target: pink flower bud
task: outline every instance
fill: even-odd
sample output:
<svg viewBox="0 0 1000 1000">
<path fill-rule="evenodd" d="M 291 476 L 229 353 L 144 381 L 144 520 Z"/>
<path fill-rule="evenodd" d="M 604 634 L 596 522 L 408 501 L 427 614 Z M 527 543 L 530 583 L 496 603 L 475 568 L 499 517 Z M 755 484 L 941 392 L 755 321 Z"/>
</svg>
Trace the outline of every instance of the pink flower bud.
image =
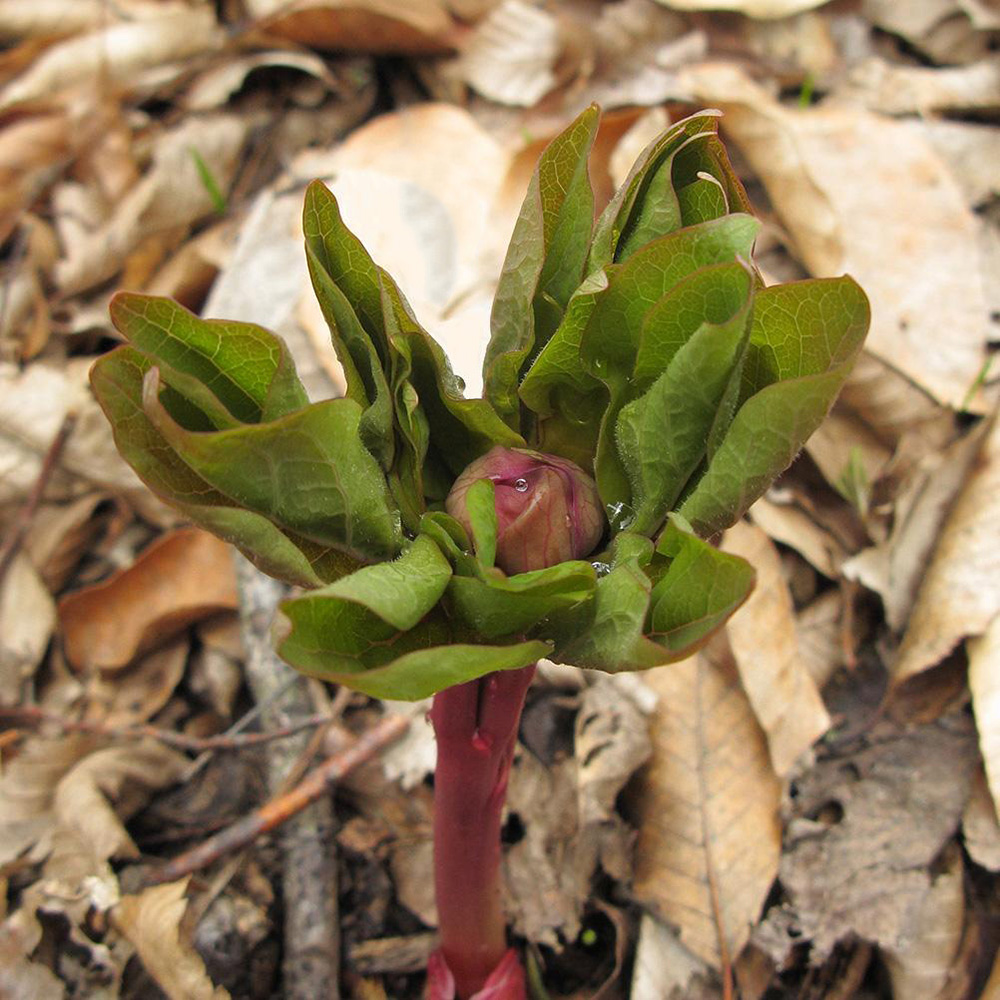
<svg viewBox="0 0 1000 1000">
<path fill-rule="evenodd" d="M 471 526 L 466 507 L 466 495 L 472 484 L 481 479 L 490 479 L 494 485 L 495 507 L 498 521 L 496 563 L 507 575 L 545 568 L 561 562 L 583 558 L 595 549 L 604 531 L 604 516 L 595 481 L 571 461 L 537 452 L 496 446 L 467 467 L 456 480 L 446 501 L 447 512 L 454 517 L 471 533 Z"/>
</svg>

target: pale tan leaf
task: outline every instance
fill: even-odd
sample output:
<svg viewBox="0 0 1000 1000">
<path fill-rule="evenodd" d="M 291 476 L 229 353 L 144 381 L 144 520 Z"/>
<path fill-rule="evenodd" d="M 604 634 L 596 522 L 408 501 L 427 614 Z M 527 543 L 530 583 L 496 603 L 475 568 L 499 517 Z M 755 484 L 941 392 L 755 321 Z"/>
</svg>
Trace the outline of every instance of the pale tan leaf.
<svg viewBox="0 0 1000 1000">
<path fill-rule="evenodd" d="M 907 622 L 942 526 L 981 448 L 987 427 L 982 425 L 941 452 L 929 452 L 917 465 L 894 505 L 892 530 L 887 540 L 864 550 L 846 562 L 842 568 L 845 578 L 858 581 L 881 597 L 889 626 L 895 631 L 901 631 Z"/>
<path fill-rule="evenodd" d="M 979 734 L 980 746 L 989 786 L 997 812 L 1000 817 L 1000 615 L 998 615 L 980 637 L 968 639 L 967 644 L 969 663 L 969 684 Z M 987 543 L 996 549 L 996 539 Z"/>
<path fill-rule="evenodd" d="M 270 35 L 296 42 L 302 45 L 325 50 L 345 50 L 379 53 L 441 53 L 453 48 L 455 26 L 444 4 L 436 0 L 408 0 L 406 4 L 393 0 L 248 0 L 248 11 Z"/>
<path fill-rule="evenodd" d="M 130 668 L 96 676 L 88 686 L 91 715 L 100 717 L 103 724 L 112 727 L 126 727 L 147 722 L 167 704 L 184 675 L 190 648 L 188 637 L 183 635 L 169 642 L 166 646 L 146 654 Z"/>
<path fill-rule="evenodd" d="M 198 162 L 199 157 L 212 176 L 219 190 L 224 193 L 229 189 L 248 130 L 248 121 L 236 115 L 218 114 L 189 119 L 160 138 L 154 148 L 152 166 L 142 179 L 118 204 L 109 220 L 66 245 L 66 256 L 56 266 L 56 280 L 64 292 L 82 291 L 112 276 L 141 241 L 157 234 L 167 234 L 172 242 L 179 242 L 189 225 L 210 215 L 214 210 L 213 197 L 200 176 Z"/>
<path fill-rule="evenodd" d="M 866 422 L 844 407 L 836 406 L 806 444 L 806 451 L 815 462 L 828 483 L 839 489 L 852 464 L 858 463 L 868 484 L 874 483 L 883 472 L 892 455 L 891 451 Z"/>
<path fill-rule="evenodd" d="M 56 624 L 55 606 L 51 596 L 34 567 L 25 555 L 19 554 L 10 565 L 0 584 L 0 704 L 10 705 L 19 702 L 24 683 L 32 676 L 44 656 Z"/>
<path fill-rule="evenodd" d="M 996 526 L 1000 520 L 1000 422 L 994 422 L 979 460 L 946 521 L 929 567 L 921 585 L 895 662 L 891 668 L 894 685 L 937 664 L 965 638 L 982 635 L 1000 612 L 1000 548 L 997 544 Z"/>
<path fill-rule="evenodd" d="M 60 825 L 78 833 L 98 858 L 137 857 L 139 852 L 122 823 L 147 803 L 152 793 L 176 782 L 187 768 L 187 758 L 160 743 L 150 740 L 105 747 L 88 755 L 61 777 L 54 791 L 53 810 Z"/>
<path fill-rule="evenodd" d="M 730 10 L 738 12 L 750 17 L 764 19 L 774 19 L 788 17 L 823 5 L 827 0 L 656 0 L 665 6 L 682 11 Z"/>
<path fill-rule="evenodd" d="M 201 958 L 181 930 L 181 923 L 187 906 L 184 895 L 189 879 L 149 888 L 137 895 L 126 895 L 111 913 L 114 925 L 134 946 L 146 970 L 171 1000 L 228 1000 L 229 994 L 223 987 L 214 985 L 208 976 Z"/>
<path fill-rule="evenodd" d="M 830 532 L 816 523 L 804 509 L 792 503 L 779 503 L 766 496 L 756 501 L 749 512 L 752 522 L 771 538 L 793 548 L 817 570 L 830 579 L 836 579 L 846 554 L 844 547 Z"/>
<path fill-rule="evenodd" d="M 209 6 L 185 7 L 179 9 L 175 6 L 170 15 L 143 21 L 121 23 L 56 43 L 39 56 L 27 70 L 0 91 L 0 110 L 6 110 L 19 104 L 49 98 L 76 84 L 100 80 L 113 83 L 127 82 L 146 69 L 218 49 L 224 41 L 222 30 L 216 23 L 214 10 Z"/>
<path fill-rule="evenodd" d="M 782 570 L 780 556 L 763 529 L 740 521 L 724 534 L 722 550 L 744 557 L 757 571 L 757 583 L 745 605 L 728 623 L 727 632 L 744 690 L 765 733 L 774 770 L 780 776 L 788 775 L 797 760 L 830 727 L 830 718 L 800 654 L 793 603 Z"/>
<path fill-rule="evenodd" d="M 844 664 L 843 627 L 844 602 L 841 590 L 833 589 L 825 592 L 801 610 L 797 617 L 797 633 L 799 640 L 799 650 L 803 663 L 817 688 L 822 690 L 832 677 L 835 671 Z"/>
<path fill-rule="evenodd" d="M 0 131 L 0 239 L 6 241 L 23 210 L 35 199 L 58 172 L 62 163 L 69 156 L 71 133 L 67 117 L 61 114 L 49 114 L 26 118 L 9 124 Z"/>
<path fill-rule="evenodd" d="M 1000 59 L 992 57 L 963 66 L 933 68 L 892 63 L 875 56 L 852 69 L 838 95 L 865 105 L 871 110 L 890 115 L 917 114 L 952 111 L 967 111 L 994 107 L 1000 83 Z M 909 127 L 901 122 L 901 128 Z"/>
<path fill-rule="evenodd" d="M 192 5 L 184 0 L 118 0 L 112 5 L 103 0 L 34 0 L 30 4 L 20 0 L 0 0 L 0 38 L 13 40 L 34 37 L 67 36 L 84 30 L 105 27 L 111 22 L 124 21 L 140 21 L 166 17 L 175 17 L 192 11 Z"/>
<path fill-rule="evenodd" d="M 979 272 L 978 224 L 948 169 L 925 139 L 905 125 L 852 106 L 826 104 L 807 109 L 785 108 L 733 64 L 709 63 L 684 69 L 680 76 L 701 100 L 725 111 L 724 126 L 767 188 L 776 211 L 788 229 L 806 266 L 816 276 L 852 274 L 872 300 L 872 325 L 866 346 L 950 406 L 961 406 L 985 361 L 987 313 Z M 942 329 L 953 331 L 946 339 L 939 334 Z"/>
<path fill-rule="evenodd" d="M 20 912 L 0 924 L 0 996 L 6 1000 L 60 1000 L 66 996 L 65 985 L 46 965 L 31 960 L 30 955 L 35 948 L 41 935 L 39 927 L 37 934 L 27 933 Z M 37 922 L 32 919 L 31 923 L 37 926 Z"/>
<path fill-rule="evenodd" d="M 895 947 L 886 950 L 885 956 L 895 1000 L 939 1000 L 945 993 L 962 940 L 965 915 L 964 876 L 961 852 L 954 843 L 947 852 L 946 866 L 934 879 L 928 891 L 913 914 L 910 935 Z"/>
<path fill-rule="evenodd" d="M 991 796 L 984 769 L 979 769 L 974 778 L 971 792 L 963 817 L 962 825 L 964 846 L 975 863 L 991 871 L 1000 871 L 1000 821 L 998 821 L 998 811 Z"/>
<path fill-rule="evenodd" d="M 717 969 L 732 961 L 746 942 L 777 873 L 782 834 L 778 817 L 780 785 L 772 770 L 765 737 L 742 690 L 734 662 L 717 645 L 713 655 L 702 654 L 671 666 L 647 672 L 646 681 L 660 696 L 660 707 L 652 722 L 653 758 L 642 776 L 638 797 L 639 825 L 634 886 L 636 897 L 666 922 L 678 928 L 681 942 L 702 961 Z"/>
<path fill-rule="evenodd" d="M 135 656 L 154 648 L 194 622 L 237 606 L 236 586 L 230 547 L 205 531 L 184 527 L 158 539 L 141 553 L 134 564 L 105 581 L 71 593 L 60 601 L 59 612 L 67 656 L 73 665 L 82 669 L 120 669 L 132 661 Z"/>
<path fill-rule="evenodd" d="M 505 0 L 479 23 L 463 44 L 457 70 L 462 79 L 483 96 L 502 104 L 529 107 L 536 103 L 557 84 L 555 66 L 560 54 L 561 45 L 558 21 L 550 12 L 522 0 Z"/>
<path fill-rule="evenodd" d="M 946 162 L 960 185 L 969 204 L 978 207 L 1000 194 L 1000 134 L 995 127 L 948 120 L 921 120 L 909 122 L 910 127 L 923 133 Z"/>
<path fill-rule="evenodd" d="M 107 494 L 92 492 L 66 504 L 45 504 L 37 510 L 25 537 L 24 550 L 39 570 L 39 575 L 53 594 L 62 590 L 81 557 L 87 552 L 101 528 L 104 518 L 94 515 L 98 506 L 108 500 Z"/>
<path fill-rule="evenodd" d="M 706 1000 L 701 993 L 692 992 L 702 983 L 706 985 L 713 977 L 707 966 L 688 951 L 679 941 L 675 932 L 648 913 L 644 913 L 641 920 L 634 964 L 633 979 L 629 1000 Z"/>
</svg>

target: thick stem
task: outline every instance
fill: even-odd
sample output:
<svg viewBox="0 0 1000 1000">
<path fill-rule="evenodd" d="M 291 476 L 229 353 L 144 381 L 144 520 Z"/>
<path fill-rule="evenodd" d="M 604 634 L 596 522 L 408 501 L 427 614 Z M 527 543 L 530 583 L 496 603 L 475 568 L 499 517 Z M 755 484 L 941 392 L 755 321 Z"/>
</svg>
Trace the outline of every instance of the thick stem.
<svg viewBox="0 0 1000 1000">
<path fill-rule="evenodd" d="M 459 998 L 470 997 L 480 988 L 507 951 L 500 876 L 500 837 L 501 817 L 522 707 L 535 669 L 534 665 L 517 670 L 500 672 L 437 693 L 430 714 L 438 745 L 435 785 L 434 849 L 435 853 L 435 882 L 442 953 L 453 975 Z"/>
</svg>

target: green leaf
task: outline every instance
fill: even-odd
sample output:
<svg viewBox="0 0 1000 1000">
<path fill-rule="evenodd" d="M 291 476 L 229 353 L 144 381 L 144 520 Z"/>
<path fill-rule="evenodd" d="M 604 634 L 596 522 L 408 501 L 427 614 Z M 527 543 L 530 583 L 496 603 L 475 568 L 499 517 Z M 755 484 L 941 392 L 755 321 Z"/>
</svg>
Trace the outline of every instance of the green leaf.
<svg viewBox="0 0 1000 1000">
<path fill-rule="evenodd" d="M 373 457 L 363 445 L 358 434 L 362 409 L 353 400 L 337 399 L 311 405 L 272 422 L 213 432 L 189 431 L 178 422 L 160 399 L 158 369 L 152 368 L 144 375 L 143 411 L 170 446 L 198 476 L 240 506 L 253 510 L 282 526 L 318 542 L 339 547 L 362 558 L 384 558 L 395 554 L 403 541 L 397 513 L 389 507 L 385 479 Z"/>
<path fill-rule="evenodd" d="M 447 592 L 449 607 L 458 620 L 487 639 L 528 632 L 539 625 L 542 638 L 547 634 L 544 620 L 591 598 L 595 587 L 595 571 L 590 563 L 571 560 L 546 569 L 506 577 L 501 574 L 485 574 L 479 579 L 456 576 L 450 581 Z"/>
<path fill-rule="evenodd" d="M 465 502 L 472 532 L 477 558 L 481 566 L 487 569 L 494 566 L 496 556 L 498 523 L 495 502 L 494 483 L 489 479 L 479 479 L 467 490 Z"/>
<path fill-rule="evenodd" d="M 357 561 L 341 551 L 286 532 L 261 515 L 234 507 L 232 500 L 212 487 L 180 459 L 142 410 L 142 388 L 144 376 L 154 362 L 130 347 L 120 347 L 98 359 L 90 372 L 93 389 L 112 426 L 116 447 L 149 487 L 188 518 L 238 547 L 248 558 L 271 575 L 301 586 L 317 586 L 357 569 Z"/>
<path fill-rule="evenodd" d="M 511 239 L 495 297 L 491 318 L 491 336 L 483 366 L 484 396 L 510 427 L 517 430 L 521 424 L 517 389 L 522 371 L 531 353 L 538 351 L 552 335 L 572 294 L 583 276 L 593 217 L 593 197 L 588 174 L 588 159 L 599 121 L 599 110 L 592 105 L 546 147 L 533 175 Z"/>
<path fill-rule="evenodd" d="M 330 330 L 334 347 L 344 369 L 347 383 L 347 396 L 360 404 L 364 411 L 359 425 L 362 441 L 377 459 L 384 470 L 392 469 L 394 453 L 393 420 L 393 402 L 379 355 L 371 338 L 362 326 L 352 305 L 321 264 L 311 246 L 306 244 L 307 261 L 314 291 Z"/>
<path fill-rule="evenodd" d="M 645 537 L 622 532 L 614 538 L 610 571 L 597 580 L 594 599 L 575 618 L 568 616 L 566 621 L 557 623 L 560 640 L 551 656 L 555 661 L 612 672 L 643 669 L 668 662 L 671 658 L 666 651 L 643 635 L 653 586 L 645 570 L 653 555 L 653 543 Z"/>
<path fill-rule="evenodd" d="M 701 302 L 701 308 L 660 310 L 648 318 L 647 325 L 655 327 L 658 355 L 670 358 L 662 374 L 645 394 L 621 409 L 616 426 L 617 450 L 631 486 L 631 503 L 634 518 L 628 529 L 642 535 L 655 533 L 680 495 L 687 481 L 702 461 L 727 390 L 737 370 L 747 338 L 753 286 L 752 276 L 738 264 L 702 269 L 686 285 L 700 285 L 709 298 L 716 290 L 731 314 L 719 323 L 710 321 L 720 313 Z M 706 319 L 691 333 L 689 328 L 701 316 Z M 734 294 L 728 297 L 722 293 L 728 289 Z"/>
<path fill-rule="evenodd" d="M 674 178 L 681 207 L 683 225 L 687 226 L 710 220 L 723 214 L 739 212 L 751 213 L 752 209 L 744 188 L 734 172 L 723 144 L 717 135 L 711 135 L 702 141 L 690 143 L 678 154 L 674 172 Z"/>
<path fill-rule="evenodd" d="M 863 292 L 850 277 L 800 282 L 761 291 L 756 298 L 751 333 L 743 374 L 742 403 L 705 472 L 679 509 L 699 535 L 710 535 L 734 523 L 792 461 L 805 442 L 823 420 L 846 379 L 863 342 L 869 323 L 869 305 Z"/>
<path fill-rule="evenodd" d="M 301 408 L 308 403 L 308 398 L 297 376 L 293 361 L 284 342 L 272 333 L 257 325 L 223 320 L 203 320 L 170 299 L 121 292 L 112 299 L 110 310 L 113 324 L 136 349 L 161 361 L 167 366 L 204 384 L 235 418 L 245 423 L 270 420 Z"/>
<path fill-rule="evenodd" d="M 752 591 L 756 573 L 750 564 L 738 556 L 721 552 L 693 534 L 677 515 L 672 514 L 656 546 L 657 557 L 666 557 L 670 563 L 654 585 L 651 596 L 650 637 L 678 657 L 687 657 L 705 643 L 743 603 Z M 653 560 L 652 573 L 656 572 L 658 558 Z"/>
</svg>

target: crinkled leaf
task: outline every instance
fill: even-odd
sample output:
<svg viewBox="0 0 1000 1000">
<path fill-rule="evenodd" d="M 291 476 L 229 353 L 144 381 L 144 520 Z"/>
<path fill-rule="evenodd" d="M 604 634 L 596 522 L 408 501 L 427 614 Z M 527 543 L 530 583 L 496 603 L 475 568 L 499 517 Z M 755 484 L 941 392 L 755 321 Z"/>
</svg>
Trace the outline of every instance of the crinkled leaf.
<svg viewBox="0 0 1000 1000">
<path fill-rule="evenodd" d="M 593 596 L 596 578 L 593 566 L 588 562 L 568 561 L 549 568 L 511 576 L 487 574 L 479 579 L 456 576 L 450 581 L 447 592 L 449 607 L 459 621 L 488 639 L 528 632 L 538 625 L 540 635 L 547 635 L 544 619 L 580 604 Z"/>
<path fill-rule="evenodd" d="M 220 320 L 203 320 L 172 300 L 124 292 L 113 297 L 110 308 L 113 324 L 136 349 L 161 361 L 167 366 L 202 383 L 237 420 L 247 423 L 270 420 L 301 408 L 308 403 L 308 398 L 297 376 L 293 361 L 283 341 L 263 328 L 252 324 Z"/>
<path fill-rule="evenodd" d="M 495 504 L 495 492 L 493 482 L 487 478 L 476 480 L 469 488 L 465 496 L 465 504 L 472 532 L 477 559 L 484 568 L 493 567 L 496 560 L 498 520 Z"/>
<path fill-rule="evenodd" d="M 702 645 L 747 599 L 755 584 L 755 573 L 751 565 L 740 557 L 720 551 L 699 538 L 675 515 L 671 516 L 656 546 L 657 557 L 669 558 L 669 565 L 653 587 L 650 605 L 650 637 L 679 657 L 686 657 Z M 652 572 L 656 573 L 656 560 Z"/>
<path fill-rule="evenodd" d="M 357 562 L 345 553 L 283 530 L 261 515 L 232 506 L 233 501 L 210 485 L 181 460 L 142 410 L 142 385 L 144 376 L 152 365 L 152 360 L 129 347 L 120 347 L 100 358 L 92 368 L 91 379 L 95 394 L 112 424 L 116 445 L 123 456 L 152 490 L 192 520 L 233 544 L 266 572 L 294 584 L 316 587 L 357 568 Z"/>
<path fill-rule="evenodd" d="M 682 503 L 680 512 L 700 535 L 710 535 L 735 522 L 789 464 L 826 415 L 848 375 L 867 331 L 869 318 L 868 300 L 854 281 L 847 277 L 800 282 L 763 290 L 756 296 L 751 333 L 743 373 L 743 402 L 698 484 Z"/>
<path fill-rule="evenodd" d="M 742 184 L 734 172 L 723 144 L 716 134 L 703 140 L 688 144 L 678 156 L 674 176 L 684 226 L 688 226 L 709 220 L 731 212 L 751 213 L 751 205 Z"/>
<path fill-rule="evenodd" d="M 345 373 L 348 396 L 364 408 L 359 427 L 362 440 L 386 471 L 392 468 L 394 451 L 393 406 L 389 388 L 379 355 L 371 338 L 365 330 L 349 300 L 321 264 L 309 242 L 306 247 L 307 261 L 314 291 L 330 330 L 334 346 Z"/>
<path fill-rule="evenodd" d="M 583 276 L 593 218 L 593 197 L 588 174 L 588 157 L 597 130 L 599 111 L 592 105 L 546 147 L 533 174 L 511 241 L 496 293 L 491 318 L 491 337 L 484 360 L 484 395 L 512 428 L 519 429 L 520 411 L 517 390 L 523 368 L 530 354 L 539 350 L 552 335 L 571 296 Z"/>
<path fill-rule="evenodd" d="M 182 426 L 160 398 L 158 370 L 152 367 L 143 378 L 143 411 L 185 464 L 230 500 L 315 541 L 342 548 L 361 557 L 382 558 L 396 554 L 403 540 L 397 513 L 389 505 L 385 479 L 377 463 L 359 439 L 361 408 L 354 400 L 340 399 L 315 403 L 275 421 L 212 432 L 192 431 Z"/>
<path fill-rule="evenodd" d="M 684 286 L 696 296 L 666 296 L 660 302 L 673 298 L 676 308 L 654 309 L 644 325 L 643 348 L 649 338 L 660 362 L 669 357 L 662 373 L 644 395 L 623 407 L 616 423 L 617 450 L 631 487 L 632 520 L 628 530 L 649 535 L 660 526 L 682 492 L 686 482 L 705 457 L 706 446 L 725 399 L 727 389 L 735 380 L 747 335 L 754 278 L 738 263 L 699 270 Z"/>
</svg>

